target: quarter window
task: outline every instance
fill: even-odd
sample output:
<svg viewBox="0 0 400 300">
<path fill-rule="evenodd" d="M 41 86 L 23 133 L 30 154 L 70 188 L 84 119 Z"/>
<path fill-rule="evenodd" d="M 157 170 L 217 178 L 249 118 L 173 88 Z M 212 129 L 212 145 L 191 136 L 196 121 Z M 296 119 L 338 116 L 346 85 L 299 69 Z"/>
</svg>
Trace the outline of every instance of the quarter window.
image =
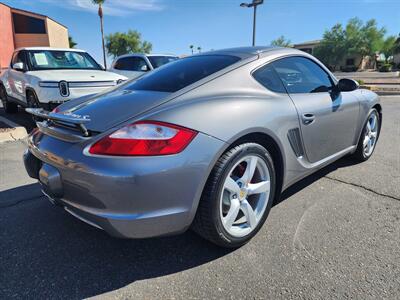
<svg viewBox="0 0 400 300">
<path fill-rule="evenodd" d="M 269 64 L 257 70 L 253 73 L 253 77 L 261 84 L 268 89 L 274 92 L 281 93 L 286 93 L 285 87 L 284 86 L 281 80 L 278 76 L 276 72 L 271 64 Z"/>
<path fill-rule="evenodd" d="M 330 76 L 318 65 L 310 59 L 302 57 L 289 57 L 273 62 L 272 64 L 283 82 L 289 93 L 311 93 L 328 92 L 332 90 L 333 86 L 333 82 Z"/>
<path fill-rule="evenodd" d="M 135 71 L 141 72 L 145 72 L 149 70 L 148 66 L 144 59 L 139 57 L 123 57 L 125 58 L 121 58 L 115 63 L 114 68 L 118 70 Z"/>
</svg>

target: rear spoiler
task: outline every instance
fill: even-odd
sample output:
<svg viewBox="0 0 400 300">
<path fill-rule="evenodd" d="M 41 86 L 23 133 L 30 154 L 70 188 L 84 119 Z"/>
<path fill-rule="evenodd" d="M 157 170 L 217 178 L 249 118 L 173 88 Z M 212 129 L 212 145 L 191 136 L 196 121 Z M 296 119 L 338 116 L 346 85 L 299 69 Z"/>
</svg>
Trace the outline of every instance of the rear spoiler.
<svg viewBox="0 0 400 300">
<path fill-rule="evenodd" d="M 83 116 L 77 115 L 70 113 L 61 114 L 47 111 L 41 108 L 26 108 L 25 110 L 26 112 L 42 119 L 50 120 L 53 121 L 57 121 L 63 123 L 74 125 L 82 132 L 85 137 L 89 137 L 89 132 L 84 124 L 91 121 L 88 116 Z"/>
</svg>

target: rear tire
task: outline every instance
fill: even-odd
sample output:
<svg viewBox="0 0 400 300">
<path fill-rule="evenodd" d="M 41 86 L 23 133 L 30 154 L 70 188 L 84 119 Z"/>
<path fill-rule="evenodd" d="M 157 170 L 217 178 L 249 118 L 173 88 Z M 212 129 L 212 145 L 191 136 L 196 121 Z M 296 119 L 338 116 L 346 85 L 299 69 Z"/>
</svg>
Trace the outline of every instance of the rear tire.
<svg viewBox="0 0 400 300">
<path fill-rule="evenodd" d="M 8 98 L 5 88 L 2 86 L 0 86 L 0 96 L 3 106 L 4 109 L 6 113 L 13 114 L 18 112 L 18 105 L 15 103 L 9 101 Z"/>
<path fill-rule="evenodd" d="M 194 231 L 204 238 L 220 246 L 232 248 L 239 247 L 248 242 L 259 230 L 267 218 L 273 202 L 276 185 L 276 175 L 272 158 L 267 149 L 256 143 L 245 143 L 232 148 L 219 158 L 206 183 L 192 227 Z"/>
<path fill-rule="evenodd" d="M 367 120 L 364 125 L 355 153 L 353 154 L 353 158 L 358 161 L 363 162 L 369 159 L 372 155 L 376 147 L 376 144 L 378 140 L 380 132 L 381 121 L 380 120 L 380 115 L 376 109 L 372 109 L 369 114 Z"/>
</svg>

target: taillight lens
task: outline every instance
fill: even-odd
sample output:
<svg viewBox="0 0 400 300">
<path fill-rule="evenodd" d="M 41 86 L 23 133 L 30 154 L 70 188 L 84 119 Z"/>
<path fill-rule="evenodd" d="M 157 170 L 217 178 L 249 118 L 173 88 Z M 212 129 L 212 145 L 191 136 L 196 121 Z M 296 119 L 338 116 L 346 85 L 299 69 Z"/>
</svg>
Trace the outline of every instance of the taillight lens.
<svg viewBox="0 0 400 300">
<path fill-rule="evenodd" d="M 150 156 L 175 154 L 183 151 L 192 140 L 196 136 L 197 132 L 189 129 L 174 125 L 160 122 L 148 121 L 142 121 L 126 126 L 103 138 L 92 145 L 89 149 L 89 154 L 119 156 Z"/>
</svg>

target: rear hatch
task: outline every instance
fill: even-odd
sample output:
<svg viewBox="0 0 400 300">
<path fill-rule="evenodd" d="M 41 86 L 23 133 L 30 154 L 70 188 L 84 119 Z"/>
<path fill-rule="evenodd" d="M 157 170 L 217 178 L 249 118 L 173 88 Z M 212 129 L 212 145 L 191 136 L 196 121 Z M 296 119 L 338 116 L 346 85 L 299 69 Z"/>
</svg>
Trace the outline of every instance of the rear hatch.
<svg viewBox="0 0 400 300">
<path fill-rule="evenodd" d="M 59 107 L 59 114 L 65 114 L 83 118 L 87 117 L 90 121 L 85 122 L 85 126 L 89 131 L 102 132 L 108 129 L 157 106 L 168 100 L 170 93 L 151 91 L 136 91 L 117 89 L 111 92 L 80 100 L 67 102 L 67 103 Z"/>
</svg>

